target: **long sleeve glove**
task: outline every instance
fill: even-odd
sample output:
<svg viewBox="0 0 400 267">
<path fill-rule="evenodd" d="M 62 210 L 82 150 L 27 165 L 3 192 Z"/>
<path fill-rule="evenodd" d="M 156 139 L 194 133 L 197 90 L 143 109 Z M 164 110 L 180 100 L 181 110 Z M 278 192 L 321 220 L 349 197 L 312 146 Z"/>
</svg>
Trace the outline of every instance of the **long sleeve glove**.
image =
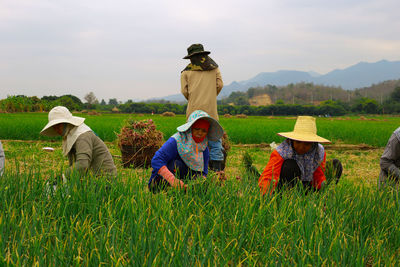
<svg viewBox="0 0 400 267">
<path fill-rule="evenodd" d="M 159 169 L 158 174 L 164 178 L 172 187 L 176 187 L 178 186 L 181 188 L 185 188 L 186 190 L 186 186 L 183 181 L 179 180 L 180 179 L 175 178 L 174 174 L 170 172 L 166 166 L 164 165 Z"/>
</svg>

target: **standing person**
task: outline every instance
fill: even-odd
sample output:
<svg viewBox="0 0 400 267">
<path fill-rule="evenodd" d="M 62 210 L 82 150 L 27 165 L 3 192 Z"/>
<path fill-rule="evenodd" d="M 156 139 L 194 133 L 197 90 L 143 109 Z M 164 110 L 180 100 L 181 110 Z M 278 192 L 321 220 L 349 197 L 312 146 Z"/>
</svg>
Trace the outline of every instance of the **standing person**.
<svg viewBox="0 0 400 267">
<path fill-rule="evenodd" d="M 380 167 L 381 169 L 379 177 L 379 188 L 387 184 L 388 180 L 391 180 L 395 182 L 398 182 L 400 178 L 400 127 L 394 131 L 389 139 L 382 155 L 380 159 Z"/>
<path fill-rule="evenodd" d="M 202 110 L 209 114 L 213 118 L 218 121 L 219 120 L 217 108 L 217 97 L 223 87 L 223 83 L 220 71 L 216 62 L 208 56 L 209 51 L 204 51 L 203 44 L 192 44 L 187 50 L 188 54 L 183 59 L 190 59 L 191 63 L 187 65 L 181 74 L 181 91 L 182 93 L 188 101 L 187 109 L 186 113 L 187 117 L 195 110 Z M 225 178 L 223 167 L 224 155 L 223 156 L 222 140 L 220 139 L 215 141 L 209 140 L 210 158 L 210 168 L 218 173 L 219 178 Z"/>
<path fill-rule="evenodd" d="M 4 171 L 5 163 L 5 156 L 3 148 L 1 141 L 0 142 L 0 175 L 1 177 Z"/>
<path fill-rule="evenodd" d="M 155 192 L 161 188 L 167 186 L 187 188 L 187 186 L 184 181 L 197 179 L 199 177 L 206 177 L 208 173 L 209 153 L 207 145 L 209 140 L 216 140 L 220 139 L 223 133 L 223 129 L 216 120 L 210 117 L 205 111 L 197 110 L 190 115 L 186 123 L 177 128 L 178 132 L 168 139 L 163 145 L 155 154 L 151 162 L 152 172 L 148 185 L 150 191 Z"/>
<path fill-rule="evenodd" d="M 62 136 L 63 155 L 68 156 L 70 168 L 66 170 L 65 175 L 69 176 L 72 171 L 77 171 L 83 175 L 89 170 L 95 175 L 101 175 L 114 176 L 117 174 L 117 170 L 110 153 L 107 147 L 104 143 L 84 122 L 85 118 L 73 116 L 69 110 L 63 106 L 55 106 L 49 113 L 48 117 L 49 123 L 42 129 L 41 134 L 48 136 Z"/>
<path fill-rule="evenodd" d="M 259 186 L 262 193 L 271 192 L 277 187 L 288 186 L 293 186 L 300 180 L 306 188 L 313 188 L 319 190 L 327 183 L 326 172 L 326 153 L 323 146 L 319 143 L 330 143 L 330 141 L 317 135 L 317 131 L 315 118 L 308 116 L 299 116 L 296 121 L 293 132 L 284 132 L 277 134 L 287 138 L 271 153 L 269 161 L 263 172 L 259 178 Z M 342 165 L 339 160 L 335 159 L 329 163 L 332 173 L 330 177 L 329 183 L 331 179 L 335 179 L 337 183 L 342 173 Z"/>
</svg>

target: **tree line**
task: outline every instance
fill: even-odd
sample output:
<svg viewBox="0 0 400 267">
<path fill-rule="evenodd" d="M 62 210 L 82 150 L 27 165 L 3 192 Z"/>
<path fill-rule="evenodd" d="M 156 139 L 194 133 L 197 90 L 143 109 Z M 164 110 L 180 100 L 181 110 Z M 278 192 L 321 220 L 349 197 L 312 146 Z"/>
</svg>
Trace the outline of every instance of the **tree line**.
<svg viewBox="0 0 400 267">
<path fill-rule="evenodd" d="M 240 114 L 269 116 L 280 115 L 311 115 L 338 116 L 348 114 L 400 114 L 400 83 L 381 101 L 371 97 L 367 97 L 363 96 L 363 91 L 359 91 L 359 95 L 355 94 L 353 98 L 348 101 L 344 101 L 339 99 L 339 94 L 335 94 L 327 100 L 322 101 L 316 100 L 314 104 L 294 101 L 285 101 L 282 99 L 276 99 L 272 105 L 250 106 L 246 99 L 268 92 L 280 89 L 269 86 L 262 88 L 251 88 L 246 92 L 233 92 L 228 98 L 218 101 L 218 113 L 221 115 L 227 114 L 234 115 Z M 56 106 L 60 105 L 65 106 L 72 111 L 85 111 L 95 110 L 101 112 L 109 112 L 161 114 L 167 111 L 177 114 L 185 114 L 187 104 L 181 105 L 164 101 L 157 103 L 135 102 L 129 100 L 123 103 L 115 98 L 109 99 L 107 103 L 105 100 L 98 101 L 94 94 L 91 92 L 85 96 L 86 102 L 82 102 L 78 97 L 72 95 L 54 96 L 44 96 L 41 98 L 34 96 L 30 97 L 22 95 L 13 96 L 9 96 L 5 99 L 0 100 L 0 112 L 47 112 Z M 295 85 L 302 87 L 305 84 Z M 318 88 L 314 88 L 316 92 Z M 317 94 L 314 95 L 318 99 Z"/>
</svg>

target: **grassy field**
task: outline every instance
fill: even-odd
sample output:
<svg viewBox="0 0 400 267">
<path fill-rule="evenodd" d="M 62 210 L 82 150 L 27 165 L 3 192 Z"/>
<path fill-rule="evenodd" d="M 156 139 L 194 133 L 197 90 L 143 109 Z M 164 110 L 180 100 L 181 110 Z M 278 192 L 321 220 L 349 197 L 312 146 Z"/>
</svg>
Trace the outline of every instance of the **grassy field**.
<svg viewBox="0 0 400 267">
<path fill-rule="evenodd" d="M 241 163 L 243 152 L 249 152 L 254 160 L 254 165 L 262 172 L 271 152 L 269 147 L 252 141 L 265 134 L 264 143 L 269 143 L 277 131 L 291 131 L 294 124 L 294 118 L 273 118 L 251 117 L 246 119 L 220 118 L 234 143 L 228 157 L 227 170 L 228 179 L 223 185 L 214 182 L 212 172 L 207 183 L 190 187 L 187 193 L 171 190 L 158 194 L 152 194 L 146 188 L 151 169 L 123 169 L 120 154 L 114 141 L 115 135 L 106 142 L 113 156 L 118 169 L 118 178 L 110 182 L 91 177 L 81 180 L 74 177 L 52 194 L 46 193 L 46 181 L 59 175 L 68 164 L 62 153 L 60 140 L 35 140 L 39 137 L 27 137 L 23 133 L 38 132 L 47 122 L 46 114 L 31 114 L 26 118 L 20 114 L 11 114 L 18 123 L 26 126 L 17 139 L 30 141 L 7 140 L 3 126 L 0 131 L 7 159 L 5 173 L 0 180 L 0 262 L 4 265 L 60 265 L 64 266 L 133 265 L 257 265 L 336 265 L 367 266 L 384 265 L 395 266 L 400 264 L 400 194 L 391 188 L 378 191 L 376 186 L 379 170 L 379 158 L 390 134 L 397 126 L 399 118 L 381 117 L 365 118 L 318 118 L 319 135 L 335 140 L 335 146 L 327 146 L 327 159 L 338 158 L 343 162 L 344 170 L 341 182 L 322 192 L 305 195 L 300 189 L 288 190 L 269 196 L 260 196 L 256 178 L 246 176 Z M 117 132 L 125 115 L 88 116 L 87 123 L 101 136 L 107 136 L 109 127 L 114 127 Z M 168 118 L 153 116 L 157 125 L 168 137 L 184 117 Z M 14 129 L 7 134 L 18 133 L 8 114 L 0 114 L 0 120 Z M 364 143 L 375 146 L 366 150 L 344 145 Z M 41 150 L 46 146 L 54 147 L 55 151 L 51 153 Z M 354 142 L 345 141 L 358 133 Z M 354 125 L 364 130 L 353 130 Z"/>
<path fill-rule="evenodd" d="M 333 141 L 333 143 L 340 142 L 351 144 L 358 144 L 362 143 L 377 147 L 381 147 L 385 146 L 388 139 L 393 131 L 400 126 L 400 117 L 394 117 L 378 116 L 380 117 L 360 117 L 317 118 L 318 134 Z M 221 116 L 220 121 L 233 143 L 253 144 L 277 142 L 281 142 L 283 139 L 275 134 L 278 132 L 292 131 L 295 121 L 295 117 L 258 117 L 254 116 L 243 119 L 233 117 L 231 118 L 225 118 Z M 139 119 L 146 119 L 150 118 L 154 120 L 159 130 L 163 132 L 166 139 L 176 132 L 176 127 L 186 122 L 185 118 L 182 114 L 175 117 L 164 117 L 157 115 L 152 116 L 150 115 L 143 116 L 123 114 L 105 114 L 98 116 L 93 116 L 85 114 L 75 114 L 86 118 L 86 122 L 104 141 L 114 141 L 124 121 L 129 117 L 133 117 Z M 39 135 L 40 130 L 45 126 L 48 120 L 47 113 L 17 113 L 15 114 L 0 114 L 0 121 L 2 126 L 0 129 L 0 140 L 49 140 L 49 138 Z"/>
<path fill-rule="evenodd" d="M 162 265 L 166 263 L 173 265 L 257 265 L 274 264 L 291 265 L 295 263 L 302 265 L 399 265 L 400 227 L 399 194 L 393 190 L 376 191 L 376 181 L 379 170 L 379 158 L 382 148 L 364 151 L 354 150 L 328 150 L 328 158 L 338 158 L 344 163 L 344 173 L 340 183 L 320 193 L 305 195 L 299 190 L 286 191 L 273 196 L 261 197 L 258 191 L 256 179 L 245 175 L 241 165 L 241 157 L 246 150 L 252 155 L 256 166 L 260 171 L 264 167 L 271 152 L 267 146 L 245 145 L 234 145 L 229 153 L 227 172 L 229 178 L 223 186 L 212 182 L 198 187 L 190 188 L 186 194 L 173 190 L 154 195 L 147 190 L 147 182 L 151 169 L 122 169 L 118 149 L 113 142 L 107 142 L 118 168 L 119 177 L 111 183 L 93 178 L 81 180 L 74 178 L 49 197 L 46 193 L 44 182 L 57 176 L 68 163 L 61 155 L 61 142 L 34 141 L 3 141 L 7 157 L 6 173 L 0 180 L 0 229 L 1 233 L 0 250 L 3 263 L 22 265 L 100 265 Z M 42 150 L 45 145 L 55 147 L 55 152 L 49 153 Z"/>
</svg>

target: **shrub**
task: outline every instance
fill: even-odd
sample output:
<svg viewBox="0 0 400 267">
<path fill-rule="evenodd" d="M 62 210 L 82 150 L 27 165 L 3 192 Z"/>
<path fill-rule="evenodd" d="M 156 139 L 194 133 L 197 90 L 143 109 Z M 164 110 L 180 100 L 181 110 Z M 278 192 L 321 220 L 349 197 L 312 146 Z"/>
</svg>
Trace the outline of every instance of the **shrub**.
<svg viewBox="0 0 400 267">
<path fill-rule="evenodd" d="M 91 115 L 97 116 L 101 114 L 100 113 L 94 110 L 92 111 L 90 111 L 86 114 Z"/>
<path fill-rule="evenodd" d="M 161 131 L 156 130 L 156 126 L 151 119 L 137 121 L 133 119 L 128 119 L 124 124 L 119 135 L 117 133 L 118 141 L 118 146 L 121 150 L 123 167 L 127 168 L 132 164 L 134 168 L 139 167 L 149 167 L 151 163 L 151 160 L 155 153 L 163 144 L 163 135 Z"/>
</svg>

